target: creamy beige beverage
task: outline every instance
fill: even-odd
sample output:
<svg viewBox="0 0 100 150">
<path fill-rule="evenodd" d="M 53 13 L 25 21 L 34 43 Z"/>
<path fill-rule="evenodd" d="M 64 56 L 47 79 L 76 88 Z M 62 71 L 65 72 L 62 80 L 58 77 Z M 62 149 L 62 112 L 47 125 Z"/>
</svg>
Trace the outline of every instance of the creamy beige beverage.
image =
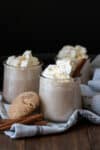
<svg viewBox="0 0 100 150">
<path fill-rule="evenodd" d="M 43 113 L 45 118 L 52 121 L 64 122 L 67 121 L 70 116 L 75 109 L 81 108 L 81 100 L 79 84 L 79 80 L 77 78 L 76 81 L 72 79 L 69 75 L 71 71 L 71 67 L 70 64 L 71 63 L 67 64 L 67 68 L 66 69 L 62 67 L 60 68 L 59 66 L 55 65 L 50 65 L 45 69 L 40 78 L 40 86 L 39 93 L 41 101 L 41 110 Z"/>
<path fill-rule="evenodd" d="M 9 57 L 7 61 L 4 64 L 4 74 L 3 91 L 3 96 L 6 101 L 10 103 L 11 103 L 13 99 L 21 93 L 27 91 L 34 91 L 38 92 L 39 88 L 39 80 L 40 74 L 42 70 L 42 67 L 38 59 L 38 58 L 32 56 L 31 51 L 26 51 L 22 56 L 18 56 L 18 57 L 13 56 Z"/>
</svg>

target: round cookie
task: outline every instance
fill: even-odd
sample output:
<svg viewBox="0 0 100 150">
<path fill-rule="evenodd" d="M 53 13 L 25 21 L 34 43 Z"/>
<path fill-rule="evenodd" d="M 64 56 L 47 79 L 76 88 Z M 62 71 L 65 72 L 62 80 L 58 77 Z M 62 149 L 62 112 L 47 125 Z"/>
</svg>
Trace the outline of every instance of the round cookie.
<svg viewBox="0 0 100 150">
<path fill-rule="evenodd" d="M 15 119 L 26 116 L 30 114 L 38 107 L 40 103 L 39 96 L 38 97 L 37 93 L 33 92 L 26 92 L 22 93 L 14 99 L 11 105 L 9 106 L 8 115 L 10 119 Z"/>
</svg>

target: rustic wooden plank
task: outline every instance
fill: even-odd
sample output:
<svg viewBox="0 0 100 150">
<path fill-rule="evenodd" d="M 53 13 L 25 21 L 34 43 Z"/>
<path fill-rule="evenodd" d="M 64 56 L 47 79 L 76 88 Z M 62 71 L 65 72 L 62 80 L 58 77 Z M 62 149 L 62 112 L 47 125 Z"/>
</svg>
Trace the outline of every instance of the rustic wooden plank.
<svg viewBox="0 0 100 150">
<path fill-rule="evenodd" d="M 88 134 L 90 142 L 91 148 L 91 150 L 100 150 L 100 125 L 90 125 L 88 128 Z"/>
<path fill-rule="evenodd" d="M 81 147 L 81 150 L 90 150 L 90 145 L 88 137 L 88 133 L 86 125 L 81 125 L 78 127 L 76 126 L 68 131 L 62 134 L 53 135 L 49 136 L 39 137 L 34 137 L 29 140 L 27 138 L 26 143 L 26 150 L 33 148 L 35 150 L 39 149 L 44 150 L 48 149 L 49 150 L 67 150 L 65 149 L 70 150 L 80 150 Z"/>
<path fill-rule="evenodd" d="M 0 150 L 32 150 L 30 149 L 39 150 L 59 150 L 94 150 L 100 150 L 100 126 L 90 125 L 91 124 L 81 123 L 83 124 L 78 124 L 74 127 L 72 128 L 68 131 L 64 133 L 55 135 L 41 136 L 34 137 L 30 138 L 21 139 L 17 140 L 13 140 L 3 134 L 0 134 Z"/>
<path fill-rule="evenodd" d="M 91 148 L 88 135 L 88 130 L 87 126 L 88 128 L 88 124 L 84 122 L 83 122 L 79 125 L 78 123 L 77 126 L 77 131 L 76 129 L 77 135 L 76 137 L 77 141 L 77 150 L 91 150 Z"/>
<path fill-rule="evenodd" d="M 3 134 L 0 134 L 0 150 L 25 150 L 25 140 L 21 139 L 22 140 L 13 140 Z"/>
</svg>

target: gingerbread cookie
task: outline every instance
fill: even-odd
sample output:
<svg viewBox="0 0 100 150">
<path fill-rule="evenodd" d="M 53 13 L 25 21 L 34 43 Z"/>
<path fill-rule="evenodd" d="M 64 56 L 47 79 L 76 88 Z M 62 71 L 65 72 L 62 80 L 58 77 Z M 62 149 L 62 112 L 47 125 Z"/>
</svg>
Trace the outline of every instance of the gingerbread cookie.
<svg viewBox="0 0 100 150">
<path fill-rule="evenodd" d="M 33 92 L 26 92 L 22 93 L 17 97 L 13 101 L 9 108 L 8 113 L 9 118 L 14 119 L 20 118 L 21 117 L 26 116 L 30 114 L 38 107 L 40 103 L 39 96 L 38 97 L 37 93 Z"/>
</svg>

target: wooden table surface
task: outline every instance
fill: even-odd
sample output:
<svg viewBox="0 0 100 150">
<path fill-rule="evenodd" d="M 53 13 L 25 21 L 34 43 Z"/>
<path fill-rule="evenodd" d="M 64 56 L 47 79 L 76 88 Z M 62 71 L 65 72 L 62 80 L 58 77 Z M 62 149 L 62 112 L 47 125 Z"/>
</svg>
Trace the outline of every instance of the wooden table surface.
<svg viewBox="0 0 100 150">
<path fill-rule="evenodd" d="M 78 124 L 73 127 L 69 130 L 64 133 L 53 135 L 44 136 L 40 136 L 28 138 L 13 140 L 3 134 L 0 134 L 0 150 L 100 150 L 100 126 L 91 124 L 86 122 L 84 122 L 82 123 Z"/>
</svg>

